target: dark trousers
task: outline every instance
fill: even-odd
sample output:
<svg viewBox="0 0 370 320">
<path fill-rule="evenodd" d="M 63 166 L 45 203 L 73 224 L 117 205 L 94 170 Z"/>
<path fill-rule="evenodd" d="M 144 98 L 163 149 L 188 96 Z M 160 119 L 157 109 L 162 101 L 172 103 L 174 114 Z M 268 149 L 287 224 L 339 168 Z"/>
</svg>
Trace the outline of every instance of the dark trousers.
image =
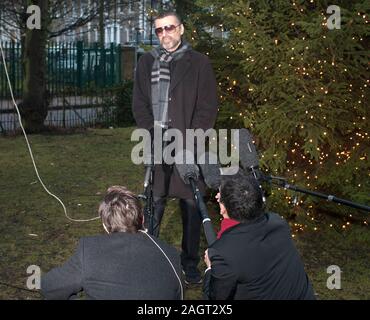
<svg viewBox="0 0 370 320">
<path fill-rule="evenodd" d="M 201 219 L 195 201 L 192 199 L 180 199 L 179 203 L 181 211 L 183 232 L 182 237 L 182 244 L 181 261 L 183 269 L 186 271 L 190 269 L 196 268 L 200 260 L 199 251 L 201 224 Z M 160 229 L 160 225 L 166 205 L 166 197 L 154 197 L 154 208 L 153 235 L 157 237 L 159 236 Z"/>
</svg>

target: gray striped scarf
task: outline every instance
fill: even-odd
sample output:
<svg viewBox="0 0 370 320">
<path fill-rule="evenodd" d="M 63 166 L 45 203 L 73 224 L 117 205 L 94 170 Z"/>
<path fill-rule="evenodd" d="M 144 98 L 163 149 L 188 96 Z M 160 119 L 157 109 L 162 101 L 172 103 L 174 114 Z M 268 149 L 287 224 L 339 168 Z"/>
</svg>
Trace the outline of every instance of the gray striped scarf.
<svg viewBox="0 0 370 320">
<path fill-rule="evenodd" d="M 182 58 L 185 52 L 191 49 L 191 45 L 186 42 L 183 42 L 182 46 L 174 52 L 169 52 L 160 46 L 154 48 L 151 52 L 154 58 L 154 62 L 152 67 L 151 80 L 151 87 L 152 105 L 154 120 L 154 125 L 158 125 L 164 129 L 168 129 L 168 99 L 170 83 L 170 63 L 172 60 L 176 61 Z"/>
</svg>

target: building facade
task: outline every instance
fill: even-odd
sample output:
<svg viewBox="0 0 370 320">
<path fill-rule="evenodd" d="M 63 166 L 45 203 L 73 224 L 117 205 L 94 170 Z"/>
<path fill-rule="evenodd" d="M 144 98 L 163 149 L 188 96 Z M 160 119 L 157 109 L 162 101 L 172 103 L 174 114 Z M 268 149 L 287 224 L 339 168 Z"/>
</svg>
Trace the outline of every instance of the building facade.
<svg viewBox="0 0 370 320">
<path fill-rule="evenodd" d="M 50 0 L 50 16 L 51 20 L 50 29 L 50 40 L 60 42 L 68 42 L 83 41 L 87 43 L 101 42 L 101 30 L 104 30 L 104 42 L 125 45 L 137 46 L 143 44 L 156 44 L 158 43 L 152 27 L 151 13 L 164 9 L 171 5 L 171 0 L 66 0 L 62 1 L 56 0 Z M 18 7 L 16 1 L 12 4 L 5 1 L 0 5 L 3 12 L 0 27 L 0 40 L 4 41 L 9 40 L 20 41 L 21 31 L 13 21 L 17 21 L 17 17 L 12 17 L 13 6 L 17 7 L 19 12 L 26 9 L 22 7 L 22 1 L 19 1 Z"/>
</svg>

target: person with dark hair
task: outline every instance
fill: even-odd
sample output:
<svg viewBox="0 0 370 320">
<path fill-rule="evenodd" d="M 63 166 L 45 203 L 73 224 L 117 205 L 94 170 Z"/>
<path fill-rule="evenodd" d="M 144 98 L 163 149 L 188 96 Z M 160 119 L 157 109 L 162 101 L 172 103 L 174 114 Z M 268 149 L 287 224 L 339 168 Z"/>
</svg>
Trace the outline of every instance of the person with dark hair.
<svg viewBox="0 0 370 320">
<path fill-rule="evenodd" d="M 206 250 L 204 260 L 207 266 L 203 291 L 205 299 L 220 300 L 227 299 L 234 300 L 246 300 L 315 299 L 312 286 L 305 271 L 299 254 L 293 242 L 288 223 L 280 216 L 274 213 L 265 212 L 262 197 L 262 191 L 254 177 L 243 173 L 239 171 L 236 175 L 222 178 L 220 190 L 216 197 L 220 208 L 220 213 L 223 218 L 220 231 L 217 236 L 217 240 Z"/>
<path fill-rule="evenodd" d="M 107 299 L 152 300 L 163 300 L 182 299 L 183 293 L 181 278 L 180 260 L 176 249 L 157 239 L 147 234 L 143 228 L 143 214 L 140 201 L 135 194 L 124 187 L 114 186 L 109 188 L 104 199 L 99 206 L 99 214 L 101 218 L 103 227 L 108 234 L 81 238 L 76 251 L 72 257 L 62 266 L 53 269 L 41 277 L 41 293 L 47 299 L 75 299 L 79 293 L 83 291 L 87 298 L 103 300 Z"/>
<path fill-rule="evenodd" d="M 218 104 L 216 89 L 216 81 L 211 64 L 207 56 L 192 49 L 189 43 L 183 39 L 185 28 L 178 15 L 174 12 L 162 12 L 154 21 L 156 34 L 160 42 L 159 46 L 140 57 L 137 66 L 134 84 L 132 109 L 138 128 L 143 128 L 152 132 L 157 129 L 165 134 L 168 128 L 178 129 L 185 138 L 187 129 L 200 129 L 207 130 L 213 128 L 217 116 Z M 154 166 L 153 192 L 154 198 L 154 226 L 153 235 L 159 236 L 160 225 L 168 197 L 178 198 L 181 210 L 183 231 L 182 242 L 181 262 L 185 277 L 185 282 L 189 284 L 202 283 L 201 275 L 197 267 L 200 260 L 199 249 L 201 226 L 201 220 L 193 196 L 191 188 L 182 181 L 175 166 L 165 163 L 162 158 L 162 163 Z M 202 178 L 198 185 L 202 193 L 206 190 Z M 183 147 L 187 144 L 182 141 Z"/>
</svg>

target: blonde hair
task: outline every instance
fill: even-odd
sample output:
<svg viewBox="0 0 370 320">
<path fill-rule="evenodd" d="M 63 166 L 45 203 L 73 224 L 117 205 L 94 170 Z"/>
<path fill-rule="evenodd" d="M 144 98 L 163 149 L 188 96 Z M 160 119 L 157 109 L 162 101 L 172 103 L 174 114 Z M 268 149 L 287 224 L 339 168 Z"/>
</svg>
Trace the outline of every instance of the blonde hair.
<svg viewBox="0 0 370 320">
<path fill-rule="evenodd" d="M 143 220 L 143 213 L 140 201 L 136 195 L 125 187 L 121 186 L 112 186 L 107 191 L 107 193 L 104 198 L 99 207 L 99 214 L 106 228 L 109 233 L 118 232 L 124 232 L 135 233 L 142 228 Z"/>
</svg>

